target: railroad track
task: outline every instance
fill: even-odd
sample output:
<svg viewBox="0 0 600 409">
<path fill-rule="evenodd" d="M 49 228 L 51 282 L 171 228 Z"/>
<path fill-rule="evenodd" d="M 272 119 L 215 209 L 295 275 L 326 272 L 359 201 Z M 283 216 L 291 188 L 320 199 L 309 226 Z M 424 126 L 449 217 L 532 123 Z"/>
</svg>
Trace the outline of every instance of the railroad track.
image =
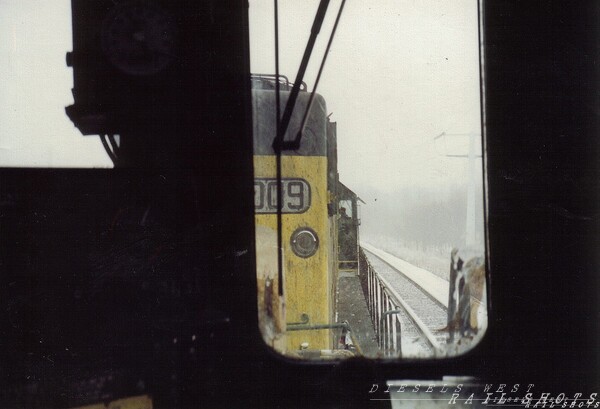
<svg viewBox="0 0 600 409">
<path fill-rule="evenodd" d="M 448 334 L 439 330 L 445 327 L 447 323 L 447 308 L 442 297 L 444 283 L 430 280 L 413 280 L 409 276 L 414 278 L 415 274 L 406 274 L 382 252 L 370 246 L 363 246 L 366 255 L 373 268 L 394 292 L 402 305 L 399 313 L 402 329 L 402 345 L 403 357 L 428 357 L 445 355 Z M 447 296 L 447 283 L 446 285 L 446 298 Z"/>
</svg>

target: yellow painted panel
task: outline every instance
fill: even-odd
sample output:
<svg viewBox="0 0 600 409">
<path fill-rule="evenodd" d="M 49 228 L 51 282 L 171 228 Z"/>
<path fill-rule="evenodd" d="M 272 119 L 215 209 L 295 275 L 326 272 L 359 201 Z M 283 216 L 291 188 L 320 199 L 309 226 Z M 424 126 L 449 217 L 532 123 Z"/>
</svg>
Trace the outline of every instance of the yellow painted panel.
<svg viewBox="0 0 600 409">
<path fill-rule="evenodd" d="M 283 353 L 286 351 L 285 333 L 285 304 L 283 298 L 279 297 L 279 285 L 277 267 L 277 234 L 275 230 L 269 227 L 260 225 L 256 225 L 255 237 L 256 241 L 256 263 L 258 299 L 259 325 L 264 341 L 273 348 Z"/>
<path fill-rule="evenodd" d="M 79 407 L 73 408 L 71 409 L 105 409 L 108 407 L 101 403 L 100 404 L 96 404 Z"/>
<path fill-rule="evenodd" d="M 152 399 L 146 395 L 132 397 L 120 399 L 111 402 L 107 405 L 101 403 L 75 408 L 72 409 L 153 409 Z"/>
<path fill-rule="evenodd" d="M 142 396 L 127 398 L 114 401 L 109 404 L 108 409 L 152 409 L 152 401 L 150 397 L 146 395 Z"/>
<path fill-rule="evenodd" d="M 282 240 L 284 259 L 284 281 L 286 322 L 300 322 L 302 313 L 310 316 L 310 324 L 327 324 L 333 322 L 332 280 L 329 270 L 330 266 L 329 247 L 330 235 L 327 205 L 329 199 L 327 189 L 327 157 L 297 156 L 282 156 L 282 178 L 301 178 L 309 183 L 311 191 L 311 206 L 302 214 L 282 214 Z M 287 350 L 299 350 L 301 343 L 308 343 L 310 349 L 332 349 L 332 335 L 330 330 L 287 331 Z M 319 247 L 315 255 L 308 258 L 297 257 L 292 251 L 290 240 L 294 231 L 301 227 L 310 227 L 318 234 Z M 276 156 L 254 156 L 254 170 L 256 178 L 275 178 Z M 255 214 L 257 228 L 267 228 L 277 232 L 277 214 Z M 264 265 L 261 260 L 257 260 L 258 265 Z"/>
</svg>

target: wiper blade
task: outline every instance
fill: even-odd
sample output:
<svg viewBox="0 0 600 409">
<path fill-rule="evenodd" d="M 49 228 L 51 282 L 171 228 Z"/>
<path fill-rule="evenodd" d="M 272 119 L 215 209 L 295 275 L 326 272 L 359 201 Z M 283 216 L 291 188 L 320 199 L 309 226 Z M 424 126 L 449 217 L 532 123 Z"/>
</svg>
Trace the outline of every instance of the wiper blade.
<svg viewBox="0 0 600 409">
<path fill-rule="evenodd" d="M 303 79 L 318 35 L 322 26 L 330 0 L 321 0 L 311 29 L 311 33 L 293 86 L 288 99 L 286 105 L 281 121 L 278 132 L 273 143 L 273 147 L 276 153 L 286 150 L 293 150 L 299 148 L 299 140 L 296 147 L 296 139 L 292 141 L 286 142 L 283 139 L 289 125 Z"/>
<path fill-rule="evenodd" d="M 308 118 L 309 113 L 311 109 L 319 82 L 331 47 L 339 21 L 341 17 L 346 0 L 342 0 L 329 40 L 321 63 L 317 77 L 304 114 L 299 130 L 296 136 L 294 141 L 290 142 L 290 145 L 295 147 L 291 149 L 298 149 L 300 145 L 303 134 Z"/>
</svg>

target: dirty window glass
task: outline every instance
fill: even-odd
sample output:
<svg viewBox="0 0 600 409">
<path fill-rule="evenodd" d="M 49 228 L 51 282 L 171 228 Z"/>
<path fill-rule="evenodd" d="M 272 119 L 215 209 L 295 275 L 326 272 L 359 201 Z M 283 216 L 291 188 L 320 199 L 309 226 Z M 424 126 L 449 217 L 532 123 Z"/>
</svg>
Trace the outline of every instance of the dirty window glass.
<svg viewBox="0 0 600 409">
<path fill-rule="evenodd" d="M 250 28 L 254 146 L 257 270 L 259 325 L 265 342 L 281 353 L 295 358 L 328 359 L 357 356 L 376 358 L 435 358 L 457 355 L 474 347 L 487 328 L 487 304 L 485 271 L 483 161 L 478 1 L 417 0 L 330 3 L 301 81 L 294 89 L 320 1 L 279 0 L 278 6 L 279 77 L 276 78 L 274 2 L 257 0 L 250 2 Z M 277 131 L 277 117 L 282 118 L 296 89 L 297 96 L 287 129 Z M 291 141 L 300 133 L 300 145 L 277 152 L 276 137 Z M 324 54 L 328 56 L 315 97 L 311 100 Z M 326 47 L 342 5 L 343 10 L 328 54 Z"/>
<path fill-rule="evenodd" d="M 113 167 L 98 137 L 83 137 L 66 115 L 65 107 L 74 103 L 70 90 L 73 86 L 73 72 L 66 64 L 66 53 L 72 49 L 71 18 L 71 2 L 67 0 L 44 2 L 29 0 L 2 0 L 0 12 L 0 106 L 11 108 L 0 110 L 0 167 Z"/>
</svg>

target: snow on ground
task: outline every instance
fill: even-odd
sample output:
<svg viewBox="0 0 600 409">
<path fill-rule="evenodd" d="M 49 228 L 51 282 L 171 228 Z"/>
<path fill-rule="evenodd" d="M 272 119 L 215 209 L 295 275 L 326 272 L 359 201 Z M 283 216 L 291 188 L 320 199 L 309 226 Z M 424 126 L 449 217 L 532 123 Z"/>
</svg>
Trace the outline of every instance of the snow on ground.
<svg viewBox="0 0 600 409">
<path fill-rule="evenodd" d="M 449 285 L 447 280 L 439 277 L 431 272 L 416 266 L 389 253 L 379 249 L 370 244 L 363 241 L 361 245 L 364 249 L 376 255 L 393 267 L 399 270 L 410 279 L 430 293 L 433 297 L 447 308 L 448 302 L 448 295 Z M 477 303 L 478 331 L 474 337 L 459 337 L 457 342 L 443 346 L 445 347 L 447 356 L 454 356 L 462 354 L 474 347 L 483 337 L 486 331 L 488 322 L 487 311 L 487 299 L 485 289 L 483 292 L 483 299 Z M 418 353 L 417 351 L 407 347 L 405 353 Z"/>
<path fill-rule="evenodd" d="M 440 247 L 418 248 L 418 246 L 411 246 L 399 240 L 388 237 L 369 237 L 365 240 L 372 245 L 416 266 L 424 269 L 444 279 L 448 280 L 449 276 L 451 253 L 452 248 L 448 246 L 444 247 Z"/>
<path fill-rule="evenodd" d="M 367 243 L 361 243 L 362 247 L 379 257 L 389 264 L 396 268 L 418 285 L 427 291 L 439 302 L 447 308 L 448 304 L 448 298 L 449 286 L 448 281 L 424 269 L 415 266 L 393 255 L 378 249 Z"/>
</svg>

